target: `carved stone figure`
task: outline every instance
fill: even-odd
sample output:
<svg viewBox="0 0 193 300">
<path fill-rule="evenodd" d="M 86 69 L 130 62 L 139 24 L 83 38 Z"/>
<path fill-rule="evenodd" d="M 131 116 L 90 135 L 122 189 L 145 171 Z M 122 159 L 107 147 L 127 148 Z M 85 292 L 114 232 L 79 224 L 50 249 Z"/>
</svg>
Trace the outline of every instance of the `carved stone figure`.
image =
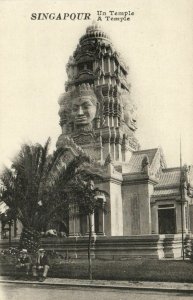
<svg viewBox="0 0 193 300">
<path fill-rule="evenodd" d="M 137 108 L 133 101 L 130 99 L 128 94 L 124 94 L 122 97 L 123 103 L 123 116 L 125 124 L 133 131 L 136 131 L 137 127 Z"/>
<path fill-rule="evenodd" d="M 148 169 L 149 165 L 150 165 L 148 156 L 146 155 L 145 154 L 141 164 L 141 172 L 144 173 L 148 174 Z"/>
<path fill-rule="evenodd" d="M 85 95 L 72 99 L 72 106 L 71 115 L 75 125 L 78 126 L 86 125 L 91 124 L 96 114 L 96 106 L 97 102 L 96 98 L 93 97 L 89 95 Z"/>
<path fill-rule="evenodd" d="M 97 111 L 97 98 L 94 91 L 93 87 L 88 84 L 83 84 L 73 89 L 73 90 L 62 95 L 59 100 L 60 108 L 59 112 L 60 118 L 60 123 L 63 128 L 63 133 L 70 134 L 70 135 L 77 132 L 88 131 L 92 131 L 93 127 L 93 121 L 96 115 Z"/>
</svg>

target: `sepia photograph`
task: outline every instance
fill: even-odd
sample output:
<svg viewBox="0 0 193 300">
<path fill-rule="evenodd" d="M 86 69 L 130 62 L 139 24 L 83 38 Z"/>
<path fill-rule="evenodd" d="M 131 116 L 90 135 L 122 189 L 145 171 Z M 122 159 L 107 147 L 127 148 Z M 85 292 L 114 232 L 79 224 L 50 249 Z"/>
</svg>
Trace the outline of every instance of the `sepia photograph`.
<svg viewBox="0 0 193 300">
<path fill-rule="evenodd" d="M 79 0 L 65 1 L 0 0 L 0 35 L 0 300 L 32 299 L 51 300 L 61 299 L 121 299 L 191 299 L 193 295 L 193 87 L 192 55 L 193 51 L 193 2 L 189 0 L 114 0 Z"/>
</svg>

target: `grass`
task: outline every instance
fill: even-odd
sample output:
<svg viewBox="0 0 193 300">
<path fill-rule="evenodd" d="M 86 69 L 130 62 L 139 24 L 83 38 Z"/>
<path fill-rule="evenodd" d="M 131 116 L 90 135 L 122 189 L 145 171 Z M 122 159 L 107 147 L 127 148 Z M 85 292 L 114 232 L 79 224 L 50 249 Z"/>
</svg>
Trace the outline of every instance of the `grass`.
<svg viewBox="0 0 193 300">
<path fill-rule="evenodd" d="M 142 259 L 131 259 L 133 260 L 119 261 L 112 261 L 94 260 L 92 261 L 93 267 L 93 279 L 110 280 L 147 281 L 157 281 L 180 282 L 193 282 L 193 263 L 190 261 L 158 260 Z M 49 277 L 64 278 L 88 279 L 88 264 L 87 260 L 82 260 L 78 259 L 76 260 L 66 261 L 63 259 L 56 258 L 51 260 L 51 267 L 49 271 Z M 14 267 L 15 263 L 15 258 L 12 257 L 8 260 L 5 258 L 0 257 L 0 275 L 9 275 L 13 274 Z"/>
</svg>

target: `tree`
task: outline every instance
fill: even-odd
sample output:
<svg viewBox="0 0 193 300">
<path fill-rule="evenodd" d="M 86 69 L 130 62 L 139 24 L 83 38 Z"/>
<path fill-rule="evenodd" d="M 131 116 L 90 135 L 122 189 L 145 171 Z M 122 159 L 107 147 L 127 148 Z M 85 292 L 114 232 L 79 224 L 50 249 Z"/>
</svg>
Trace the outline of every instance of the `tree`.
<svg viewBox="0 0 193 300">
<path fill-rule="evenodd" d="M 92 235 L 92 226 L 93 226 L 91 218 L 94 213 L 98 208 L 102 209 L 104 213 L 107 213 L 106 201 L 101 201 L 101 194 L 108 196 L 108 193 L 100 189 L 94 185 L 94 179 L 97 178 L 97 179 L 102 177 L 90 173 L 85 169 L 81 169 L 75 176 L 71 183 L 73 187 L 71 190 L 71 198 L 70 202 L 73 203 L 75 207 L 78 207 L 78 216 L 82 215 L 87 216 L 88 222 L 89 231 L 88 248 L 88 264 L 89 266 L 88 271 L 89 279 L 92 280 L 92 260 L 91 255 Z M 76 212 L 73 214 L 77 214 Z"/>
<path fill-rule="evenodd" d="M 69 190 L 68 187 L 69 182 L 74 178 L 79 166 L 90 159 L 86 156 L 77 156 L 66 165 L 65 160 L 65 154 L 66 150 L 60 148 L 54 151 L 52 155 L 49 155 L 48 151 L 50 143 L 50 139 L 48 139 L 44 147 L 39 144 L 32 145 L 28 144 L 23 145 L 19 153 L 13 162 L 11 168 L 5 168 L 0 178 L 1 180 L 0 197 L 10 209 L 12 214 L 22 223 L 23 228 L 20 240 L 20 247 L 24 247 L 32 252 L 37 250 L 40 245 L 40 231 L 45 231 L 50 222 L 56 217 L 61 210 L 68 215 L 69 202 L 68 197 Z"/>
</svg>

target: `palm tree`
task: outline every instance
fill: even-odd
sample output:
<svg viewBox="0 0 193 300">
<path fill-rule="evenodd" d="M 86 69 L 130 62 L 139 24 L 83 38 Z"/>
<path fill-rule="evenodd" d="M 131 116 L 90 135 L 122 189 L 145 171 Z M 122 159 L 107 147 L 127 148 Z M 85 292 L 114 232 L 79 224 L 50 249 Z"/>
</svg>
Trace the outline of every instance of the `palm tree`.
<svg viewBox="0 0 193 300">
<path fill-rule="evenodd" d="M 69 204 L 68 193 L 69 193 L 68 184 L 74 177 L 80 165 L 84 162 L 90 159 L 86 156 L 78 156 L 66 164 L 65 159 L 65 150 L 61 148 L 54 151 L 52 155 L 49 155 L 48 151 L 50 143 L 50 139 L 48 139 L 44 147 L 39 144 L 32 145 L 27 144 L 23 145 L 19 153 L 13 162 L 11 168 L 5 168 L 0 178 L 1 182 L 0 195 L 1 201 L 4 201 L 11 211 L 14 216 L 22 223 L 23 228 L 20 240 L 20 247 L 24 247 L 32 252 L 37 250 L 40 245 L 40 232 L 45 231 L 47 227 L 56 217 L 61 210 L 68 215 Z"/>
</svg>

